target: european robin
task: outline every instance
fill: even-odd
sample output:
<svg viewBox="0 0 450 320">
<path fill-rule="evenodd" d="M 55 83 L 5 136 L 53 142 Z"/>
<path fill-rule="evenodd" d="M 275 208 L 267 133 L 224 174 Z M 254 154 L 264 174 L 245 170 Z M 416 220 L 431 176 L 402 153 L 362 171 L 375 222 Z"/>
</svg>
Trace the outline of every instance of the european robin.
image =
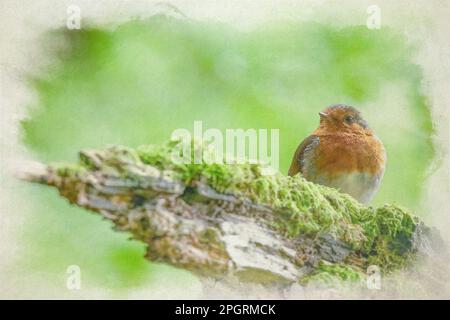
<svg viewBox="0 0 450 320">
<path fill-rule="evenodd" d="M 350 195 L 362 203 L 368 203 L 373 197 L 377 191 L 384 173 L 386 161 L 386 155 L 384 147 L 380 140 L 369 127 L 367 123 L 362 117 L 360 112 L 353 107 L 339 104 L 331 106 L 319 113 L 320 117 L 320 125 L 312 134 L 302 141 L 295 153 L 288 174 L 293 176 L 300 172 L 306 179 L 315 183 L 335 188 Z"/>
</svg>

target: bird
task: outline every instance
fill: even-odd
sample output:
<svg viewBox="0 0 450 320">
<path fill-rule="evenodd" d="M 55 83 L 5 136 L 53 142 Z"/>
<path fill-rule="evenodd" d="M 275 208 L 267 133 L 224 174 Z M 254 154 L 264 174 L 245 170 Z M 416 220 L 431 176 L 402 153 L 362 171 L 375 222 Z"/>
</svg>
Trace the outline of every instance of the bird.
<svg viewBox="0 0 450 320">
<path fill-rule="evenodd" d="M 364 205 L 369 203 L 377 192 L 384 174 L 387 158 L 386 152 L 383 143 L 375 134 L 359 111 L 351 105 L 337 104 L 328 107 L 319 113 L 320 121 L 318 128 L 300 143 L 294 154 L 288 173 L 289 176 L 294 176 L 299 173 L 307 180 L 322 185 L 338 189 L 341 192 L 348 194 Z"/>
</svg>

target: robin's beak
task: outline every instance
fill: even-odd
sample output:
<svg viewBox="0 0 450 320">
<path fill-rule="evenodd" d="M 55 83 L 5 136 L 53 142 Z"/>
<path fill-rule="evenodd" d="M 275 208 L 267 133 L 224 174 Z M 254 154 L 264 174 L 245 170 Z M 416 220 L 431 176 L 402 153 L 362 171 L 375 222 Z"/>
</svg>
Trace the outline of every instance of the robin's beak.
<svg viewBox="0 0 450 320">
<path fill-rule="evenodd" d="M 329 114 L 328 114 L 324 112 L 319 112 L 320 119 L 323 120 L 324 120 L 329 118 Z"/>
</svg>

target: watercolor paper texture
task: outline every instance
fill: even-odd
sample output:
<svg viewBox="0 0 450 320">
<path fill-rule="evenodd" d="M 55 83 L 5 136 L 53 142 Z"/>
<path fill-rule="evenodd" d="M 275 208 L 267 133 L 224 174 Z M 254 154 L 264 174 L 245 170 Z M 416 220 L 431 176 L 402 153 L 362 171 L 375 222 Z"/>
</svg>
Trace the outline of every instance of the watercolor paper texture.
<svg viewBox="0 0 450 320">
<path fill-rule="evenodd" d="M 194 121 L 201 120 L 204 128 L 216 128 L 221 131 L 231 128 L 279 129 L 279 170 L 286 174 L 297 144 L 317 127 L 319 111 L 332 104 L 347 103 L 358 107 L 385 145 L 388 157 L 385 175 L 373 204 L 394 203 L 410 209 L 429 224 L 438 228 L 446 243 L 450 245 L 449 180 L 449 109 L 450 65 L 449 3 L 439 1 L 170 1 L 4 1 L 0 3 L 1 120 L 0 269 L 1 298 L 175 298 L 278 297 L 279 293 L 247 285 L 237 291 L 224 285 L 212 286 L 186 271 L 146 261 L 144 245 L 112 230 L 111 223 L 70 204 L 51 189 L 18 181 L 12 174 L 30 162 L 75 162 L 78 150 L 118 144 L 134 147 L 147 143 L 158 144 L 168 140 L 174 130 L 181 128 L 193 129 Z M 370 292 L 369 298 L 450 298 L 450 261 L 418 261 L 418 280 L 405 272 L 384 279 L 384 289 Z M 298 287 L 291 288 L 287 296 L 291 298 L 361 298 L 361 291 L 346 289 L 331 291 Z M 431 279 L 443 278 L 440 290 L 431 287 Z M 79 284 L 70 277 L 80 272 Z"/>
</svg>

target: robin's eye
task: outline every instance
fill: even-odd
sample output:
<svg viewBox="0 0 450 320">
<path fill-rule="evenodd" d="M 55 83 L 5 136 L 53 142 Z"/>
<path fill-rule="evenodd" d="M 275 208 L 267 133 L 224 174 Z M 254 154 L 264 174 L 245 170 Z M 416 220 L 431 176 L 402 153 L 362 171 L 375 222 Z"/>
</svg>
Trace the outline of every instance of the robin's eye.
<svg viewBox="0 0 450 320">
<path fill-rule="evenodd" d="M 344 117 L 344 122 L 348 124 L 352 124 L 354 122 L 354 118 L 351 116 L 348 116 Z"/>
</svg>

